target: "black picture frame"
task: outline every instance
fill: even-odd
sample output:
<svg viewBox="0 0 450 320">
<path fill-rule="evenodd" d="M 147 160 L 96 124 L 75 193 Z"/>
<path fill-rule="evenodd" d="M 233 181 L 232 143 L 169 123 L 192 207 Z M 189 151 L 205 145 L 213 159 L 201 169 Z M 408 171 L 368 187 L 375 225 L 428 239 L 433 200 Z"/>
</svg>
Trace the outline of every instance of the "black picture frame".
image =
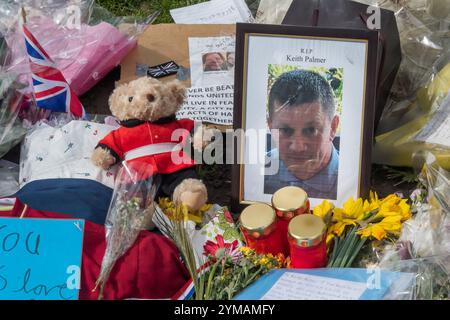
<svg viewBox="0 0 450 320">
<path fill-rule="evenodd" d="M 290 38 L 329 39 L 352 42 L 359 41 L 367 43 L 365 71 L 365 78 L 362 127 L 361 134 L 362 138 L 361 149 L 359 189 L 356 196 L 361 197 L 368 196 L 370 189 L 371 159 L 371 154 L 374 131 L 376 92 L 380 43 L 379 32 L 375 30 L 347 29 L 277 25 L 238 23 L 236 30 L 236 49 L 235 82 L 234 109 L 233 129 L 246 129 L 245 116 L 245 108 L 247 72 L 250 59 L 248 55 L 248 39 L 250 35 L 283 37 Z M 231 211 L 239 212 L 248 205 L 254 202 L 244 199 L 244 172 L 245 166 L 236 156 L 232 165 L 231 188 Z M 239 155 L 244 146 L 239 142 L 234 144 L 234 155 Z"/>
</svg>

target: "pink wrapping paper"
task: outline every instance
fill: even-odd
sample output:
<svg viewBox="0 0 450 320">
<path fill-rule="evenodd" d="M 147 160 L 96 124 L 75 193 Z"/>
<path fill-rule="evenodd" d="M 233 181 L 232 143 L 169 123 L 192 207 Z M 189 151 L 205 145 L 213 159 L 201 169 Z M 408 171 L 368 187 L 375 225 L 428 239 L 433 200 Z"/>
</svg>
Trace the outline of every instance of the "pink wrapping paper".
<svg viewBox="0 0 450 320">
<path fill-rule="evenodd" d="M 28 27 L 35 37 L 55 62 L 72 88 L 79 97 L 90 89 L 119 63 L 136 45 L 136 40 L 130 39 L 113 26 L 105 22 L 92 27 L 83 23 L 79 29 L 68 29 L 57 25 L 50 19 L 41 16 L 40 18 L 34 18 L 27 22 Z M 8 71 L 22 74 L 30 80 L 29 66 L 22 34 L 18 31 L 6 38 L 12 51 L 12 59 Z"/>
</svg>

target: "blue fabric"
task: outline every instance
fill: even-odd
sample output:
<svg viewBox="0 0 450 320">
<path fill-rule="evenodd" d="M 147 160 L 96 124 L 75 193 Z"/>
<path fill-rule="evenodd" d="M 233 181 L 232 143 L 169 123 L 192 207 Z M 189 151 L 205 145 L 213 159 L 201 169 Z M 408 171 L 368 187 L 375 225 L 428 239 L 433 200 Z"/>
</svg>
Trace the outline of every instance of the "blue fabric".
<svg viewBox="0 0 450 320">
<path fill-rule="evenodd" d="M 98 224 L 104 224 L 112 196 L 113 190 L 96 181 L 84 179 L 45 179 L 33 181 L 27 184 L 14 195 L 23 203 L 36 210 L 46 211 L 65 214 L 75 218 L 85 219 Z"/>
<path fill-rule="evenodd" d="M 333 145 L 332 155 L 327 167 L 311 178 L 307 180 L 301 180 L 295 177 L 287 168 L 283 161 L 279 160 L 279 170 L 277 174 L 273 175 L 266 175 L 265 178 L 264 192 L 267 194 L 271 194 L 275 192 L 279 189 L 286 186 L 296 186 L 305 190 L 310 198 L 328 199 L 335 200 L 337 196 L 337 183 L 339 164 L 339 153 Z M 271 155 L 271 162 L 277 156 Z"/>
</svg>

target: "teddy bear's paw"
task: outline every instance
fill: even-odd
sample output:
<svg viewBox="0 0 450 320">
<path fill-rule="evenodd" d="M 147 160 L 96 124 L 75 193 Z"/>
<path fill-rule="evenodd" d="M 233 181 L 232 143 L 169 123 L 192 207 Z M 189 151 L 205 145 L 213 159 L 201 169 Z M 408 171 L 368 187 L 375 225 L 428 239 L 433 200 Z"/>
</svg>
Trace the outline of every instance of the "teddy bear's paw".
<svg viewBox="0 0 450 320">
<path fill-rule="evenodd" d="M 189 210 L 194 211 L 199 210 L 207 201 L 207 191 L 206 187 L 202 181 L 197 179 L 185 179 L 175 188 L 173 196 L 173 200 L 176 205 L 183 204 L 187 206 Z"/>
<path fill-rule="evenodd" d="M 96 148 L 93 153 L 91 157 L 91 161 L 97 166 L 102 168 L 105 170 L 109 169 L 115 162 L 115 158 L 109 153 L 109 151 L 102 148 Z"/>
</svg>

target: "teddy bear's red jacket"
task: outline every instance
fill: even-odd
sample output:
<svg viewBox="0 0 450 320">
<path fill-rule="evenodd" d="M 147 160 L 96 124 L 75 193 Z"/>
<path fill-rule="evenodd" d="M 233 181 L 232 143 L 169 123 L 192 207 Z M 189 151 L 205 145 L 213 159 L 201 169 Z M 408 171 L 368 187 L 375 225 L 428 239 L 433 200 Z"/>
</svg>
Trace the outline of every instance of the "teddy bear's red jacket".
<svg viewBox="0 0 450 320">
<path fill-rule="evenodd" d="M 194 121 L 187 119 L 176 120 L 175 117 L 161 119 L 155 122 L 135 120 L 121 121 L 121 127 L 111 132 L 99 142 L 97 146 L 109 150 L 111 154 L 115 157 L 117 162 L 127 159 L 127 164 L 134 165 L 137 169 L 141 163 L 147 164 L 144 176 L 140 176 L 143 180 L 157 173 L 164 174 L 168 174 L 194 166 L 195 161 L 182 150 L 178 151 L 158 153 L 128 160 L 127 155 L 132 151 L 148 145 L 177 144 L 184 146 L 186 139 L 190 134 L 194 127 Z M 174 156 L 182 160 L 175 164 L 172 160 Z M 176 129 L 182 129 L 173 138 L 172 136 Z"/>
</svg>

